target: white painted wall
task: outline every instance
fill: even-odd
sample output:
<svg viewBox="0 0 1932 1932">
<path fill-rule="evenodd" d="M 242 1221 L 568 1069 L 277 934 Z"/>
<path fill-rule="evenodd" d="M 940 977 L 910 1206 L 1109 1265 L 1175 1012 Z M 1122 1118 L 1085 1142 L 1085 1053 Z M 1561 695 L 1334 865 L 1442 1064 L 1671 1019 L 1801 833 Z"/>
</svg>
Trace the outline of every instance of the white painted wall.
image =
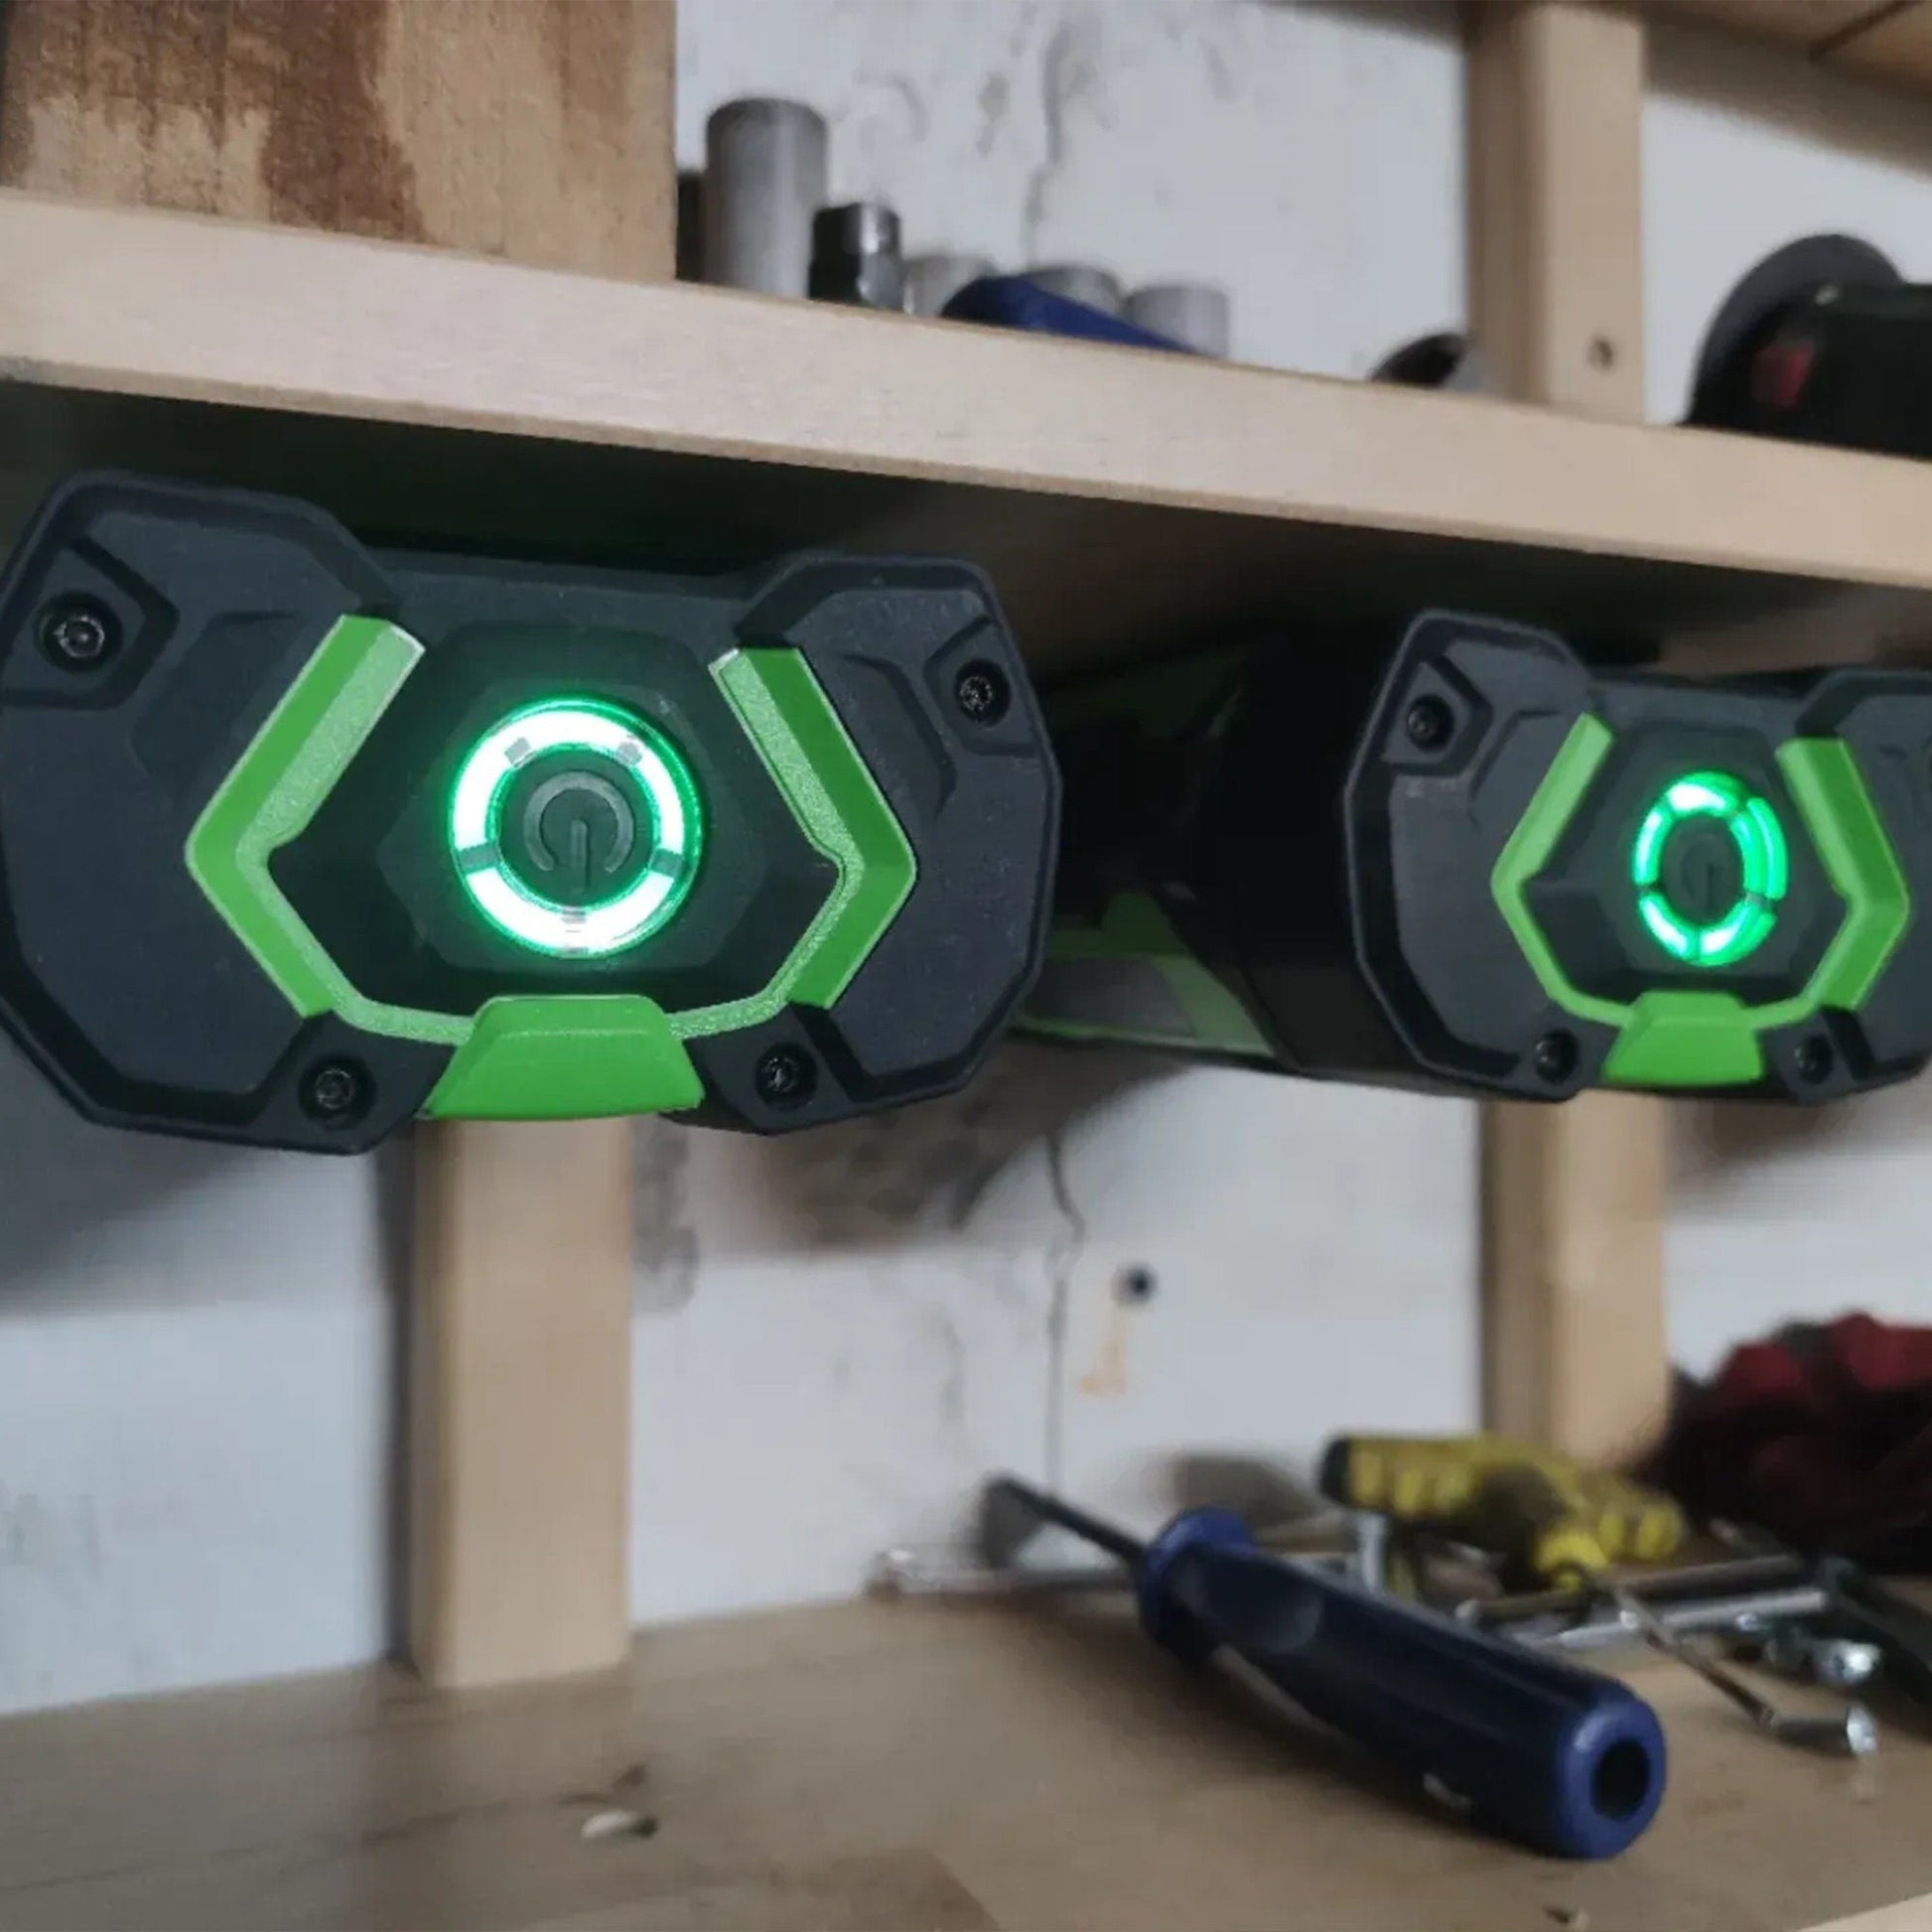
<svg viewBox="0 0 1932 1932">
<path fill-rule="evenodd" d="M 633 1593 L 646 1619 L 848 1590 L 881 1545 L 950 1534 L 987 1468 L 1017 1463 L 1149 1520 L 1190 1484 L 1174 1457 L 1301 1455 L 1341 1424 L 1453 1429 L 1474 1417 L 1473 1114 L 1462 1105 L 1015 1046 L 966 1095 L 897 1117 L 780 1144 L 644 1128 L 637 1144 L 645 1260 L 638 1282 Z M 0 1053 L 0 1709 L 325 1665 L 373 1655 L 387 1634 L 395 1321 L 383 1204 L 395 1165 L 234 1155 L 89 1130 Z M 896 198 L 913 244 L 1097 259 L 1128 276 L 1208 275 L 1233 291 L 1239 354 L 1333 374 L 1361 373 L 1393 343 L 1461 315 L 1460 73 L 1446 8 L 1370 21 L 1327 7 L 1174 0 L 683 0 L 679 157 L 695 162 L 709 106 L 752 89 L 803 94 L 834 120 L 834 193 Z M 1887 1312 L 1932 1312 L 1920 1265 L 1932 1212 L 1918 1176 L 1932 1092 L 1924 1087 L 1816 1120 L 1687 1116 L 1673 1243 L 1675 1344 L 1693 1366 L 1785 1312 L 1859 1300 Z M 1662 35 L 1646 137 L 1653 411 L 1674 413 L 1702 322 L 1739 268 L 1798 228 L 1847 223 L 1928 274 L 1932 177 L 1906 118 L 1868 91 L 1803 79 L 1768 124 L 1719 101 L 1709 41 Z M 1114 1284 L 1135 1263 L 1156 1271 L 1156 1298 L 1126 1309 Z"/>
</svg>

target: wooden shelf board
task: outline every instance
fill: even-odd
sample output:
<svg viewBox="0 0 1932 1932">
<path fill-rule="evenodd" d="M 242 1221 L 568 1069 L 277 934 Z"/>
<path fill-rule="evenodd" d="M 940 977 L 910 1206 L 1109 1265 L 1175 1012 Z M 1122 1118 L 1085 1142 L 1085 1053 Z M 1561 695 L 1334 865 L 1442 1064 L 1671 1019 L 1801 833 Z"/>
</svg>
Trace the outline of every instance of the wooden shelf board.
<svg viewBox="0 0 1932 1932">
<path fill-rule="evenodd" d="M 1721 26 L 1737 34 L 1783 46 L 1832 70 L 1878 81 L 1912 93 L 1932 92 L 1932 0 L 1639 0 L 1639 9 L 1655 18 L 1688 20 Z"/>
<path fill-rule="evenodd" d="M 1932 641 L 1932 468 L 1702 434 L 1570 420 L 1550 412 L 691 288 L 626 284 L 394 244 L 0 194 L 0 254 L 10 263 L 0 327 L 0 513 L 16 514 L 64 469 L 102 461 L 299 491 L 378 537 L 551 544 L 683 567 L 721 567 L 805 542 L 958 550 L 992 567 L 1030 649 L 1045 670 L 1264 613 L 1280 619 L 1410 611 L 1419 603 L 1480 605 L 1613 645 L 1785 622 L 1806 654 L 1921 648 Z"/>
<path fill-rule="evenodd" d="M 1642 1932 L 1756 1932 L 1813 1927 L 1932 1892 L 1932 1843 L 1920 1827 L 1932 1782 L 1932 1745 L 1895 1731 L 1863 1767 L 1812 1757 L 1768 1742 L 1680 1668 L 1645 1665 L 1639 1680 L 1670 1728 L 1673 1785 L 1660 1821 L 1630 1854 L 1603 1865 L 1562 1864 L 1491 1842 L 1370 1772 L 1334 1740 L 1223 1680 L 1196 1678 L 1150 1651 L 1111 1607 L 851 1605 L 647 1632 L 627 1670 L 520 1691 L 429 1695 L 381 1671 L 48 1714 L 0 1722 L 0 1927 L 296 1926 L 881 1927 L 1307 1928 L 1369 1924 L 1538 1932 L 1565 1921 Z M 631 1805 L 660 1821 L 655 1838 L 584 1843 L 580 1823 L 603 1802 Z"/>
</svg>

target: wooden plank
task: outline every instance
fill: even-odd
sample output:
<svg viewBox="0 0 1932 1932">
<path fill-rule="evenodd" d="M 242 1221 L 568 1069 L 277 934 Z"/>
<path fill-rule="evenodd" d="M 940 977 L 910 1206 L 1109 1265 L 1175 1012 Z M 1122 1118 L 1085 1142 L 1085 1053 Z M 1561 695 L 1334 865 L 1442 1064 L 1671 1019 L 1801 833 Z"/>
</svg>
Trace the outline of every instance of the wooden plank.
<svg viewBox="0 0 1932 1932">
<path fill-rule="evenodd" d="M 19 188 L 449 246 L 619 277 L 668 276 L 675 210 L 658 190 L 672 175 L 672 0 L 10 0 L 0 93 L 0 180 Z"/>
<path fill-rule="evenodd" d="M 1500 388 L 1593 418 L 1640 420 L 1643 407 L 1640 131 L 1644 80 L 1644 28 L 1639 20 L 1554 0 L 1545 5 L 1479 5 L 1470 11 L 1469 124 L 1472 329 Z M 1663 1418 L 1670 1379 L 1663 1274 L 1664 1109 L 1652 1098 L 1594 1094 L 1556 1110 L 1504 1103 L 1485 1108 L 1482 1152 L 1485 1415 L 1491 1427 L 1594 1457 L 1618 1460 L 1649 1442 Z"/>
<path fill-rule="evenodd" d="M 1876 80 L 1917 93 L 1932 92 L 1932 0 L 1912 0 L 1912 4 L 1884 13 L 1832 48 L 1824 62 L 1833 70 Z"/>
<path fill-rule="evenodd" d="M 1122 1604 L 946 1607 L 869 1603 L 738 1618 L 656 1632 L 627 1669 L 591 1682 L 437 1698 L 371 1673 L 41 1715 L 0 1724 L 0 1928 L 452 1927 L 1012 1928 L 1317 1932 L 1367 1925 L 1541 1932 L 1565 1923 L 1636 1932 L 1792 1932 L 1895 1906 L 1870 1932 L 1924 1928 L 1895 1904 L 1932 1891 L 1932 1743 L 1898 1726 L 1873 1763 L 1833 1763 L 1771 1743 L 1688 1672 L 1667 1663 L 1634 1666 L 1668 1732 L 1671 1787 L 1653 1830 L 1620 1859 L 1590 1865 L 1532 1858 L 1382 1777 L 1306 1722 L 1149 1652 Z M 584 1842 L 583 1819 L 614 1804 L 653 1818 L 654 1836 Z"/>
<path fill-rule="evenodd" d="M 430 243 L 613 276 L 672 275 L 675 195 L 671 103 L 675 25 L 670 0 L 341 0 L 325 7 L 306 0 L 12 0 L 0 78 L 0 179 L 7 187 Z M 411 1364 L 410 1648 L 427 1677 L 451 1685 L 612 1665 L 627 1648 L 630 1264 L 629 1128 L 623 1122 L 562 1127 L 451 1125 L 422 1138 Z M 283 325 L 298 362 L 330 332 L 327 278 L 308 283 Z M 231 287 L 229 300 L 259 311 L 265 290 Z"/>
<path fill-rule="evenodd" d="M 628 1437 L 633 1188 L 629 1122 L 446 1124 L 417 1129 L 417 1196 L 411 1352 L 409 1646 L 415 1666 L 434 1685 L 477 1685 L 614 1665 L 628 1651 Z"/>
<path fill-rule="evenodd" d="M 759 465 L 780 465 L 1507 544 L 1586 555 L 1655 559 L 1795 578 L 1932 589 L 1932 467 L 1895 460 L 1700 432 L 1582 420 L 1480 398 L 1444 396 L 680 285 L 609 282 L 376 242 L 0 194 L 0 255 L 9 269 L 0 315 L 0 367 L 38 385 L 480 430 Z M 798 495 L 819 485 L 796 476 L 767 483 Z"/>
<path fill-rule="evenodd" d="M 1743 36 L 1784 46 L 1831 70 L 1880 82 L 1916 95 L 1932 92 L 1932 0 L 1638 0 L 1643 12 L 1652 18 L 1710 23 Z"/>
<path fill-rule="evenodd" d="M 1857 34 L 1864 24 L 1893 10 L 1898 0 L 1641 0 L 1643 12 L 1662 19 L 1678 18 L 1717 25 L 1756 39 L 1769 40 L 1807 53 Z"/>
</svg>

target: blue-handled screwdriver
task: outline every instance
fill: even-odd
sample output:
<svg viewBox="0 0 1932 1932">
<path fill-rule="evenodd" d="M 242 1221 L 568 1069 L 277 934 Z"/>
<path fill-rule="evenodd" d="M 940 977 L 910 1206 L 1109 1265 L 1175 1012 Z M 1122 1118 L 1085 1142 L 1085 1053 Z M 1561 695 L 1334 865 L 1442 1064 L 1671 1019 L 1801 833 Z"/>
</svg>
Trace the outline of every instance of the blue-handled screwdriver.
<svg viewBox="0 0 1932 1932">
<path fill-rule="evenodd" d="M 1158 1644 L 1194 1663 L 1228 1650 L 1306 1710 L 1381 1759 L 1463 1800 L 1477 1821 L 1542 1853 L 1585 1859 L 1607 1858 L 1627 1848 L 1650 1824 L 1665 1790 L 1665 1739 L 1653 1709 L 1624 1685 L 1408 1603 L 1372 1594 L 1344 1578 L 1259 1549 L 1241 1517 L 1220 1508 L 1183 1511 L 1148 1544 L 1015 1478 L 1005 1477 L 989 1486 L 988 1508 L 1017 1511 L 1069 1531 L 1125 1564 L 1134 1577 L 1142 1626 Z"/>
</svg>

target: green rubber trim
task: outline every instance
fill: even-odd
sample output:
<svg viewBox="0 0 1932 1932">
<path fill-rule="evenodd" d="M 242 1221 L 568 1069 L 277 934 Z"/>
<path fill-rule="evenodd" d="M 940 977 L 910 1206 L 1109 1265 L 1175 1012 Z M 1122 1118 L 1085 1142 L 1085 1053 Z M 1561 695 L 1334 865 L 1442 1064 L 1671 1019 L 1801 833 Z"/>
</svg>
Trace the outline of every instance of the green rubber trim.
<svg viewBox="0 0 1932 1932">
<path fill-rule="evenodd" d="M 1847 915 L 1800 1000 L 1806 1005 L 1854 1010 L 1867 998 L 1906 929 L 1911 915 L 1911 892 L 1849 747 L 1837 740 L 1791 740 L 1778 750 L 1778 763 L 1831 880 L 1848 906 Z"/>
<path fill-rule="evenodd" d="M 191 829 L 185 855 L 189 871 L 214 907 L 298 1013 L 312 1017 L 332 1010 L 364 1033 L 457 1044 L 471 1031 L 469 1018 L 373 1003 L 354 989 L 269 875 L 270 854 L 302 833 L 422 655 L 422 646 L 402 629 L 381 620 L 346 616 L 334 624 Z"/>
<path fill-rule="evenodd" d="M 1022 1013 L 1018 1027 L 1030 1035 L 1063 1039 L 1164 1047 L 1202 1047 L 1233 1056 L 1273 1061 L 1274 1051 L 1239 998 L 1189 950 L 1158 902 L 1146 893 L 1117 893 L 1108 902 L 1097 925 L 1055 921 L 1049 932 L 1047 949 L 1049 961 L 1139 960 L 1158 975 L 1184 1018 L 1188 1031 L 1180 1035 L 1160 1028 L 1133 1029 L 1119 1025 L 1087 1024 L 1077 1019 Z"/>
<path fill-rule="evenodd" d="M 435 1117 L 548 1119 L 676 1110 L 699 1105 L 704 1090 L 682 1040 L 760 1024 L 792 1002 L 828 1007 L 840 996 L 901 908 L 917 878 L 912 848 L 803 657 L 791 648 L 735 652 L 714 667 L 718 682 L 810 842 L 839 870 L 834 890 L 769 983 L 744 1000 L 672 1015 L 640 996 L 510 996 L 487 1002 L 476 1016 L 387 1006 L 356 991 L 269 874 L 269 857 L 304 831 L 423 653 L 415 639 L 385 621 L 345 617 L 332 627 L 193 827 L 186 848 L 187 867 L 207 898 L 300 1015 L 335 1012 L 362 1032 L 452 1045 L 458 1050 L 424 1109 Z"/>
<path fill-rule="evenodd" d="M 425 1117 L 511 1120 L 593 1118 L 684 1110 L 703 1102 L 703 1083 L 662 1009 L 646 998 L 627 996 L 515 996 L 489 1001 L 476 1014 L 474 1027 L 423 1107 Z"/>
<path fill-rule="evenodd" d="M 741 1001 L 669 1015 L 669 1027 L 680 1040 L 763 1024 L 790 1003 L 827 1007 L 835 1003 L 893 922 L 914 886 L 918 870 L 911 845 L 802 654 L 789 647 L 736 650 L 714 664 L 714 676 L 810 843 L 838 869 L 838 883 L 767 986 Z"/>
<path fill-rule="evenodd" d="M 1694 1085 L 1712 1087 L 1752 1083 L 1762 1075 L 1763 1061 L 1750 1009 L 1730 995 L 1720 992 L 1658 990 L 1639 996 L 1605 1062 L 1604 1079 L 1614 1084 L 1641 1086 Z"/>
<path fill-rule="evenodd" d="M 1613 735 L 1597 718 L 1587 714 L 1577 720 L 1497 859 L 1491 875 L 1491 894 L 1547 996 L 1576 1017 L 1613 1028 L 1622 1026 L 1630 1010 L 1619 1003 L 1591 996 L 1572 986 L 1549 942 L 1529 911 L 1524 892 L 1532 879 L 1543 869 L 1612 747 Z"/>
<path fill-rule="evenodd" d="M 1801 1022 L 1825 1007 L 1854 1012 L 1868 996 L 1910 922 L 1910 890 L 1849 748 L 1837 740 L 1792 740 L 1778 749 L 1777 761 L 1825 869 L 1847 913 L 1806 986 L 1785 1000 L 1749 1007 L 1725 991 L 1654 990 L 1628 1006 L 1587 994 L 1572 985 L 1527 904 L 1525 889 L 1547 861 L 1609 751 L 1612 736 L 1599 720 L 1586 715 L 1575 724 L 1492 870 L 1491 895 L 1547 995 L 1572 1016 L 1619 1030 L 1602 1071 L 1606 1083 L 1642 1087 L 1715 1087 L 1750 1084 L 1764 1073 L 1760 1035 Z"/>
</svg>

